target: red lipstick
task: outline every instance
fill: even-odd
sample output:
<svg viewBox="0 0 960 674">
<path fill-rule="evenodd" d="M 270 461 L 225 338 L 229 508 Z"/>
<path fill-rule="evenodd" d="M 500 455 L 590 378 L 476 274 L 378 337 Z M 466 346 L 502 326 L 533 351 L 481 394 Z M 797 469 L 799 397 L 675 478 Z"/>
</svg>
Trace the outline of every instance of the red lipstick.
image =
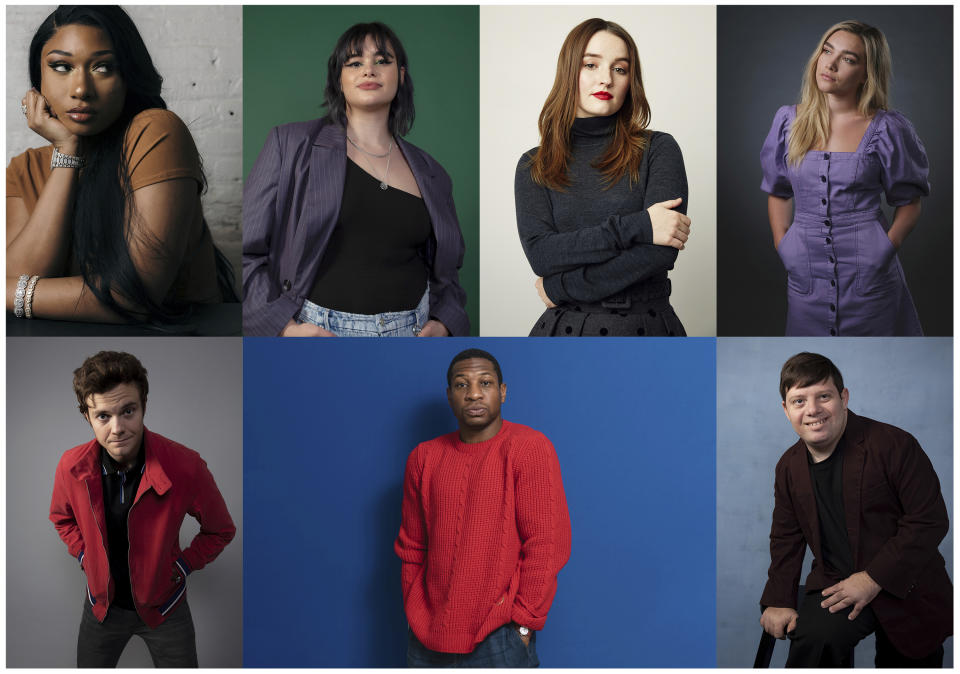
<svg viewBox="0 0 960 674">
<path fill-rule="evenodd" d="M 610 93 L 603 91 L 598 91 L 591 95 L 600 100 L 610 100 L 614 97 Z"/>
</svg>

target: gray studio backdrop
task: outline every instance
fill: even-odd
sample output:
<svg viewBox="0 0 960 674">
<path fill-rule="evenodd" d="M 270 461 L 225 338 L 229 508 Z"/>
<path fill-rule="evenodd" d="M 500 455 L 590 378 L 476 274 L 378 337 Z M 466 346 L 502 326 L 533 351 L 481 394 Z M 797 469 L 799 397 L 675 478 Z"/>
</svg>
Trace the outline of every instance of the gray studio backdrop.
<svg viewBox="0 0 960 674">
<path fill-rule="evenodd" d="M 201 155 L 208 185 L 202 199 L 204 214 L 216 243 L 232 262 L 239 280 L 241 207 L 242 47 L 241 30 L 242 14 L 240 6 L 138 6 L 123 6 L 138 28 L 157 69 L 163 77 L 162 95 L 168 105 L 188 126 Z M 56 6 L 25 6 L 9 5 L 6 9 L 7 28 L 6 35 L 6 161 L 32 147 L 41 147 L 49 143 L 27 127 L 19 106 L 23 95 L 30 86 L 28 71 L 28 49 L 35 31 Z"/>
<path fill-rule="evenodd" d="M 927 151 L 930 164 L 931 197 L 923 199 L 921 220 L 898 252 L 926 335 L 952 335 L 953 163 L 953 8 L 949 6 L 721 6 L 717 7 L 718 223 L 718 336 L 783 336 L 786 312 L 786 276 L 772 241 L 767 214 L 767 195 L 761 191 L 760 150 L 778 107 L 798 102 L 803 69 L 824 30 L 843 19 L 858 19 L 882 29 L 890 45 L 893 63 L 892 108 L 903 113 L 913 124 Z M 889 223 L 894 209 L 884 207 Z"/>
<path fill-rule="evenodd" d="M 55 469 L 62 452 L 94 438 L 90 425 L 80 416 L 72 386 L 72 372 L 88 356 L 105 349 L 127 351 L 137 356 L 148 370 L 149 390 L 145 419 L 146 427 L 198 451 L 208 464 L 237 527 L 237 536 L 213 563 L 189 576 L 188 597 L 196 628 L 199 662 L 202 667 L 241 667 L 242 448 L 242 339 L 141 337 L 137 338 L 7 338 L 6 535 L 7 667 L 75 667 L 76 645 L 85 590 L 84 574 L 61 541 L 48 517 Z M 153 666 L 143 640 L 133 637 L 120 662 L 121 666 L 146 667 Z M 185 547 L 200 528 L 188 515 L 181 530 L 180 541 Z"/>
<path fill-rule="evenodd" d="M 717 666 L 722 667 L 751 667 L 761 634 L 759 601 L 767 576 L 775 465 L 783 452 L 798 440 L 782 410 L 778 389 L 780 368 L 786 359 L 799 351 L 814 351 L 830 357 L 840 370 L 850 395 L 849 408 L 858 414 L 898 426 L 914 435 L 930 458 L 939 477 L 948 512 L 953 514 L 952 397 L 952 338 L 751 339 L 718 339 L 717 366 L 717 565 Z M 874 641 L 872 635 L 858 646 L 855 656 L 857 667 L 873 667 Z M 953 571 L 953 521 L 950 530 L 940 546 L 948 571 Z M 783 666 L 789 646 L 780 641 L 774 652 L 773 666 Z M 953 664 L 952 638 L 945 645 L 947 668 Z M 802 579 L 809 570 L 811 556 L 808 547 Z"/>
</svg>

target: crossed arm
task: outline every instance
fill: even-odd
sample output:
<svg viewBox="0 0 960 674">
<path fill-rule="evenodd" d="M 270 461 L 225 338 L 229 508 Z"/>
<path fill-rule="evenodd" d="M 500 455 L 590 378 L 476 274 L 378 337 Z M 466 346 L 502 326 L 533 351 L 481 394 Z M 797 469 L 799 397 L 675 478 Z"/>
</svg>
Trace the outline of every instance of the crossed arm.
<svg viewBox="0 0 960 674">
<path fill-rule="evenodd" d="M 66 276 L 68 252 L 70 248 L 70 220 L 77 177 L 61 173 L 76 174 L 78 169 L 56 168 L 43 189 L 36 208 L 29 214 L 22 198 L 7 197 L 7 310 L 12 311 L 18 276 L 24 274 L 41 276 L 34 293 L 33 314 L 39 318 L 116 323 L 127 322 L 122 317 L 102 304 L 85 284 L 81 276 Z M 161 304 L 175 281 L 189 244 L 191 224 L 198 216 L 197 184 L 193 179 L 181 178 L 145 186 L 133 192 L 128 250 L 135 269 L 153 302 Z M 135 313 L 142 309 L 114 290 L 114 297 L 120 305 Z"/>
<path fill-rule="evenodd" d="M 690 232 L 690 220 L 686 215 L 687 186 L 680 149 L 672 138 L 662 136 L 655 145 L 651 143 L 648 178 L 645 188 L 643 210 L 620 215 L 609 215 L 596 224 L 561 233 L 554 219 L 549 190 L 532 182 L 525 156 L 518 166 L 515 185 L 517 221 L 522 245 L 533 270 L 542 279 L 537 285 L 546 304 L 574 301 L 592 302 L 607 298 L 642 280 L 672 268 L 679 250 L 684 248 Z"/>
</svg>

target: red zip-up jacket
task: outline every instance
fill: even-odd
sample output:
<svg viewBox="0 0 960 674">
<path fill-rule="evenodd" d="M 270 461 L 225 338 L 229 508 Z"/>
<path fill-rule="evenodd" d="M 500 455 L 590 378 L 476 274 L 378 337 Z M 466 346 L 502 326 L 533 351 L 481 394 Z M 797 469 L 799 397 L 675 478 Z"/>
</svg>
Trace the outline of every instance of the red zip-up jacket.
<svg viewBox="0 0 960 674">
<path fill-rule="evenodd" d="M 236 530 L 221 494 L 204 460 L 194 451 L 144 428 L 143 445 L 145 453 L 144 471 L 133 503 L 128 513 L 129 563 L 132 592 L 137 612 L 147 625 L 156 628 L 186 595 L 186 575 L 212 561 L 233 538 Z M 105 508 L 103 498 L 99 442 L 95 439 L 65 452 L 57 466 L 50 512 L 50 518 L 71 554 L 77 558 L 86 574 L 88 598 L 97 619 L 102 622 L 114 597 L 114 579 L 110 576 Z M 188 513 L 199 521 L 201 529 L 184 551 L 180 549 L 179 534 L 182 523 Z"/>
</svg>

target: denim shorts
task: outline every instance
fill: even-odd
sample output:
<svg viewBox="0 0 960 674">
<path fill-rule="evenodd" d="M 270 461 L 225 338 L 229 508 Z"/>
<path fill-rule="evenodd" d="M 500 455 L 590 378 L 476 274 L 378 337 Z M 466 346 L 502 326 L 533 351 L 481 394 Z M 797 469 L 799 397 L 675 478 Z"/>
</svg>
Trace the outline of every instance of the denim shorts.
<svg viewBox="0 0 960 674">
<path fill-rule="evenodd" d="M 429 284 L 416 309 L 396 312 L 385 312 L 377 314 L 359 314 L 328 309 L 306 300 L 297 316 L 299 323 L 310 323 L 328 330 L 341 337 L 390 337 L 417 336 L 429 318 Z"/>
</svg>

